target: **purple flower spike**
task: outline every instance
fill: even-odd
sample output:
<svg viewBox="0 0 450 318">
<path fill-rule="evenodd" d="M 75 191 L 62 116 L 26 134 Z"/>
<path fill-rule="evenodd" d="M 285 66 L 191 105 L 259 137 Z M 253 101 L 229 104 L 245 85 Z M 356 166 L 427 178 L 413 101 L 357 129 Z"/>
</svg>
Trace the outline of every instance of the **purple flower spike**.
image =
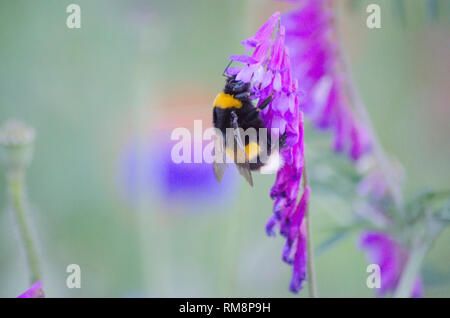
<svg viewBox="0 0 450 318">
<path fill-rule="evenodd" d="M 380 265 L 381 285 L 377 292 L 377 296 L 384 296 L 387 292 L 395 290 L 400 280 L 401 275 L 403 271 L 409 256 L 409 252 L 389 235 L 385 233 L 374 231 L 366 231 L 361 234 L 359 247 L 366 251 L 367 257 L 369 262 Z M 423 289 L 421 277 L 417 277 L 411 297 L 422 297 L 423 293 Z"/>
<path fill-rule="evenodd" d="M 17 297 L 18 298 L 41 298 L 45 297 L 42 287 L 42 283 L 43 282 L 39 281 L 35 283 L 34 283 L 29 289 Z"/>
<path fill-rule="evenodd" d="M 266 40 L 271 38 L 274 28 L 276 24 L 279 20 L 280 18 L 280 14 L 279 12 L 275 12 L 266 22 L 256 33 L 254 36 L 243 41 L 242 43 L 247 50 L 249 51 L 256 47 L 257 45 Z"/>
<path fill-rule="evenodd" d="M 331 131 L 334 135 L 333 149 L 337 152 L 346 152 L 352 160 L 356 161 L 369 151 L 371 142 L 365 129 L 354 114 L 346 95 L 346 89 L 340 65 L 340 55 L 334 23 L 334 14 L 331 0 L 316 0 L 312 1 L 298 0 L 290 0 L 299 4 L 299 9 L 282 16 L 286 32 L 286 45 L 291 52 L 292 72 L 294 78 L 298 80 L 300 90 L 306 94 L 302 99 L 302 108 L 307 116 L 313 121 L 318 129 Z"/>
<path fill-rule="evenodd" d="M 247 55 L 233 55 L 229 57 L 230 59 L 231 60 L 240 63 L 248 64 L 252 64 L 256 63 L 256 60 L 255 60 L 251 57 Z"/>
<path fill-rule="evenodd" d="M 282 148 L 281 153 L 284 164 L 277 174 L 275 182 L 269 194 L 274 201 L 273 212 L 266 225 L 266 231 L 269 236 L 274 236 L 277 231 L 287 239 L 282 254 L 282 260 L 293 266 L 293 275 L 290 288 L 291 292 L 298 292 L 305 278 L 306 258 L 306 232 L 301 230 L 302 220 L 306 210 L 310 192 L 309 188 L 305 188 L 300 203 L 298 199 L 301 187 L 301 179 L 304 162 L 303 121 L 303 114 L 300 109 L 297 80 L 291 74 L 291 58 L 285 44 L 286 29 L 280 21 L 280 14 L 277 12 L 264 24 L 254 36 L 244 41 L 244 46 L 249 50 L 253 50 L 250 56 L 230 56 L 231 60 L 245 64 L 232 72 L 237 75 L 235 79 L 250 83 L 253 96 L 259 99 L 258 104 L 272 95 L 272 101 L 261 113 L 262 118 L 274 136 L 286 135 L 285 142 L 286 146 Z"/>
<path fill-rule="evenodd" d="M 303 223 L 300 229 L 300 234 L 297 241 L 297 245 L 293 263 L 293 274 L 290 285 L 290 291 L 294 293 L 298 293 L 302 288 L 302 284 L 306 277 L 306 261 L 307 257 L 306 248 L 306 229 Z"/>
</svg>

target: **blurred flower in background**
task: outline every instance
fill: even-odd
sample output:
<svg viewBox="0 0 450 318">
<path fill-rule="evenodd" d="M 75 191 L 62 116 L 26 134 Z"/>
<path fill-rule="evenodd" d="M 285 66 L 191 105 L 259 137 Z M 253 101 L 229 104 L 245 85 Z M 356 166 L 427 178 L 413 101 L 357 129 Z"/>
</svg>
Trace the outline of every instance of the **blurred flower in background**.
<svg viewBox="0 0 450 318">
<path fill-rule="evenodd" d="M 137 199 L 140 194 L 149 197 L 155 197 L 166 205 L 183 205 L 183 209 L 191 210 L 224 203 L 232 199 L 238 185 L 238 180 L 234 169 L 228 169 L 221 184 L 219 184 L 214 176 L 212 164 L 208 163 L 194 163 L 192 154 L 192 163 L 174 163 L 171 157 L 172 147 L 178 142 L 170 140 L 170 131 L 150 137 L 148 142 L 140 144 L 134 140 L 124 148 L 121 161 L 121 172 L 125 190 L 129 199 L 133 201 Z M 203 142 L 202 147 L 206 146 L 207 142 Z M 195 145 L 192 141 L 192 151 Z"/>
<path fill-rule="evenodd" d="M 25 170 L 30 163 L 32 158 L 34 137 L 35 139 L 35 130 L 19 120 L 10 119 L 3 124 L 0 129 L 0 158 L 8 175 L 23 174 Z"/>
<path fill-rule="evenodd" d="M 143 128 L 143 132 L 126 138 L 120 154 L 120 177 L 121 187 L 129 202 L 134 203 L 143 198 L 154 200 L 160 203 L 165 211 L 179 210 L 196 211 L 217 210 L 218 205 L 232 202 L 237 193 L 239 186 L 239 179 L 234 167 L 230 165 L 226 172 L 222 182 L 218 183 L 214 176 L 212 163 L 206 163 L 203 157 L 201 163 L 194 163 L 194 153 L 197 148 L 202 152 L 211 141 L 207 140 L 201 141 L 194 140 L 194 120 L 201 120 L 203 132 L 212 125 L 211 105 L 203 105 L 209 96 L 204 97 L 204 92 L 199 92 L 192 88 L 184 86 L 173 92 L 169 100 L 162 100 L 158 102 L 159 107 L 164 108 L 164 114 L 160 114 Z M 180 142 L 180 140 L 171 140 L 172 131 L 177 128 L 186 128 L 190 133 L 190 151 L 191 163 L 174 163 L 171 154 L 173 146 Z"/>
<path fill-rule="evenodd" d="M 372 169 L 372 171 L 367 172 L 363 179 L 358 183 L 356 191 L 357 191 L 358 195 L 363 196 L 370 196 L 376 200 L 380 200 L 385 196 L 387 191 L 387 187 L 382 174 L 378 169 Z"/>
<path fill-rule="evenodd" d="M 381 287 L 377 291 L 377 296 L 383 296 L 388 292 L 396 289 L 399 282 L 409 256 L 408 250 L 397 242 L 396 242 L 394 238 L 388 234 L 376 231 L 365 231 L 361 236 L 359 246 L 366 252 L 368 261 L 380 266 L 380 271 Z M 414 285 L 411 295 L 411 297 L 422 297 L 423 293 L 422 277 L 418 277 Z"/>
<path fill-rule="evenodd" d="M 334 19 L 335 11 L 331 0 L 318 0 L 314 1 L 296 0 L 290 0 L 299 5 L 298 9 L 283 15 L 282 21 L 286 28 L 286 46 L 290 49 L 293 77 L 298 80 L 299 88 L 303 93 L 301 100 L 301 105 L 304 112 L 315 124 L 319 129 L 332 131 L 334 135 L 333 149 L 338 152 L 346 152 L 353 160 L 357 160 L 370 149 L 370 140 L 367 132 L 352 110 L 348 99 L 346 86 L 339 49 L 338 37 Z"/>
<path fill-rule="evenodd" d="M 361 233 L 359 239 L 359 248 L 366 252 L 368 262 L 376 264 L 380 266 L 380 271 L 381 287 L 377 291 L 377 296 L 383 296 L 390 292 L 396 291 L 410 254 L 409 248 L 399 242 L 396 236 L 387 232 L 396 230 L 395 217 L 391 213 L 387 213 L 392 207 L 393 198 L 388 190 L 385 179 L 381 173 L 378 166 L 368 158 L 364 158 L 366 159 L 359 162 L 364 177 L 358 184 L 356 189 L 358 194 L 363 200 L 364 204 L 357 204 L 355 209 L 357 213 L 372 224 L 378 230 L 366 230 Z M 423 297 L 423 286 L 421 276 L 416 279 L 411 293 L 411 297 Z M 397 179 L 402 182 L 404 178 L 404 170 L 398 162 L 392 162 L 393 170 Z M 395 211 L 397 214 L 401 211 Z"/>
<path fill-rule="evenodd" d="M 43 282 L 39 281 L 34 284 L 26 291 L 17 297 L 18 298 L 44 298 L 45 296 L 44 292 L 42 288 L 42 283 Z"/>
</svg>

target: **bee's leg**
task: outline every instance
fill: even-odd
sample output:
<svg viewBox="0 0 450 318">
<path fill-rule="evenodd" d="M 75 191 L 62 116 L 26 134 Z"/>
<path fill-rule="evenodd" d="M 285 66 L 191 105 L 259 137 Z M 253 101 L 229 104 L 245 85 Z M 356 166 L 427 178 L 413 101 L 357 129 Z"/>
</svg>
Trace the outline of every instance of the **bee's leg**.
<svg viewBox="0 0 450 318">
<path fill-rule="evenodd" d="M 231 123 L 234 129 L 234 139 L 236 140 L 237 144 L 234 145 L 237 146 L 238 146 L 240 150 L 245 152 L 245 148 L 244 139 L 243 139 L 241 134 L 243 131 L 243 129 L 239 127 L 238 122 L 238 118 L 237 114 L 233 111 L 231 111 L 231 115 L 232 119 Z M 237 148 L 235 151 L 236 155 L 237 153 Z"/>
<path fill-rule="evenodd" d="M 246 98 L 250 96 L 250 93 L 246 92 L 242 92 L 244 93 L 240 93 L 233 96 L 238 99 Z"/>
<path fill-rule="evenodd" d="M 243 120 L 245 122 L 252 122 L 256 119 L 259 118 L 259 110 L 258 108 L 254 108 L 248 112 L 245 116 Z"/>
<path fill-rule="evenodd" d="M 235 129 L 239 128 L 238 125 L 238 119 L 237 114 L 233 111 L 231 111 L 231 115 L 232 119 L 231 123 L 233 128 Z"/>
<path fill-rule="evenodd" d="M 273 99 L 273 97 L 271 94 L 270 96 L 263 100 L 258 107 L 259 109 L 260 110 L 261 110 L 268 106 Z"/>
</svg>

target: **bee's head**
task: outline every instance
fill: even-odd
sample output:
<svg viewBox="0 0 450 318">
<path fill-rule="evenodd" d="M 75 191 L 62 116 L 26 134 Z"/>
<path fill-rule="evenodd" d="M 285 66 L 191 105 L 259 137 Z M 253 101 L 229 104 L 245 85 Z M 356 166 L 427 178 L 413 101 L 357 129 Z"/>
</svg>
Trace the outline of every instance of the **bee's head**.
<svg viewBox="0 0 450 318">
<path fill-rule="evenodd" d="M 234 61 L 230 60 L 222 75 L 226 78 L 226 82 L 225 86 L 224 93 L 229 94 L 234 96 L 235 95 L 244 93 L 249 91 L 250 89 L 250 83 L 245 83 L 241 81 L 236 80 L 236 75 L 231 76 L 227 75 L 227 71 L 232 63 Z"/>
<path fill-rule="evenodd" d="M 248 92 L 250 88 L 250 83 L 245 83 L 242 81 L 238 81 L 236 80 L 236 76 L 228 76 L 226 82 L 224 91 L 226 94 L 235 95 L 240 94 L 246 92 Z"/>
</svg>

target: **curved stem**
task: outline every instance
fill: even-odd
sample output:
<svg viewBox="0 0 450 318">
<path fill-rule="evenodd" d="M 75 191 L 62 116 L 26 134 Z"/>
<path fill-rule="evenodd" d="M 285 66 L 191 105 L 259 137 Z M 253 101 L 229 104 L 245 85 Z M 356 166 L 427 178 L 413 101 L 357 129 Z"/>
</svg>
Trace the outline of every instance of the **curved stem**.
<svg viewBox="0 0 450 318">
<path fill-rule="evenodd" d="M 397 288 L 394 294 L 394 298 L 405 298 L 410 297 L 414 288 L 415 283 L 419 274 L 423 261 L 429 249 L 429 244 L 425 242 L 412 249 L 410 254 L 406 265 Z"/>
<path fill-rule="evenodd" d="M 312 238 L 310 209 L 309 208 L 310 204 L 309 201 L 306 207 L 305 218 L 307 233 L 307 270 L 308 284 L 309 294 L 311 298 L 315 298 L 319 296 L 317 296 L 317 289 L 315 277 L 314 261 L 313 250 Z M 309 181 L 306 166 L 306 161 L 303 168 L 303 188 L 306 189 L 309 185 Z"/>
<path fill-rule="evenodd" d="M 38 257 L 31 233 L 29 224 L 26 216 L 24 192 L 24 175 L 21 173 L 15 173 L 8 176 L 8 184 L 13 208 L 24 247 L 29 269 L 31 274 L 30 278 L 32 284 L 40 280 L 40 271 Z"/>
<path fill-rule="evenodd" d="M 345 77 L 346 87 L 349 97 L 356 111 L 366 128 L 372 142 L 373 152 L 375 160 L 377 161 L 384 179 L 385 179 L 388 190 L 391 194 L 395 205 L 402 215 L 404 215 L 404 201 L 401 186 L 396 178 L 394 169 L 379 139 L 366 106 L 358 90 L 348 58 L 339 41 L 336 41 L 338 58 L 342 67 L 342 72 Z M 338 25 L 337 12 L 335 12 L 334 25 L 334 29 L 336 34 L 336 38 L 341 39 L 339 26 Z"/>
<path fill-rule="evenodd" d="M 404 206 L 402 190 L 398 182 L 395 177 L 395 172 L 381 143 L 375 130 L 370 116 L 357 88 L 348 60 L 343 51 L 340 49 L 342 62 L 347 80 L 346 82 L 348 86 L 349 94 L 356 111 L 368 130 L 372 143 L 374 157 L 378 162 L 379 166 L 387 185 L 388 189 L 391 194 L 397 208 L 403 215 L 404 211 Z"/>
<path fill-rule="evenodd" d="M 412 295 L 417 278 L 419 277 L 422 264 L 426 255 L 442 231 L 444 227 L 440 222 L 429 220 L 424 237 L 419 237 L 416 241 L 416 243 L 411 250 L 407 262 L 405 266 L 398 285 L 393 296 L 399 298 L 404 298 L 409 297 Z"/>
</svg>

